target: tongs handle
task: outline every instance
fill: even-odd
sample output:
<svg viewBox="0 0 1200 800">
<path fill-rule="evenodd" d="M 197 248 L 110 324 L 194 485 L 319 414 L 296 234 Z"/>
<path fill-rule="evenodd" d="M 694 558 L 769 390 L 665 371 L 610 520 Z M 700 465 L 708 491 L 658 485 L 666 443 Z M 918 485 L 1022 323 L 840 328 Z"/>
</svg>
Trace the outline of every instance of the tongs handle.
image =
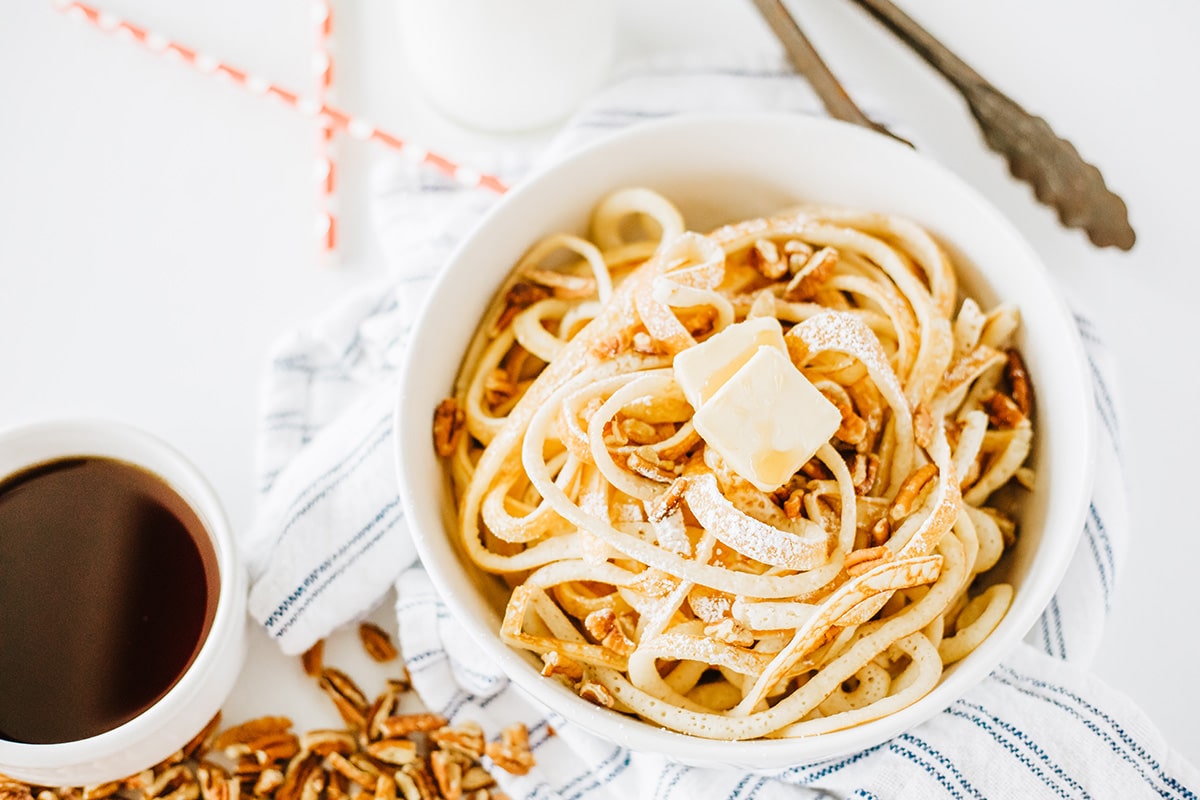
<svg viewBox="0 0 1200 800">
<path fill-rule="evenodd" d="M 1083 229 L 1097 247 L 1113 246 L 1125 250 L 1132 249 L 1136 239 L 1124 201 L 1107 187 L 1098 168 L 1084 160 L 1072 144 L 1058 136 L 1044 119 L 1031 114 L 989 82 L 889 0 L 853 0 L 887 28 L 951 83 L 963 95 L 990 148 L 1004 156 L 1014 177 L 1031 184 L 1038 200 L 1055 209 L 1063 226 Z"/>
<path fill-rule="evenodd" d="M 892 137 L 911 146 L 909 142 L 898 136 L 881 124 L 870 119 L 856 104 L 838 81 L 781 0 L 752 0 L 757 9 L 782 45 L 789 60 L 798 73 L 805 77 L 832 118 L 869 128 Z"/>
</svg>

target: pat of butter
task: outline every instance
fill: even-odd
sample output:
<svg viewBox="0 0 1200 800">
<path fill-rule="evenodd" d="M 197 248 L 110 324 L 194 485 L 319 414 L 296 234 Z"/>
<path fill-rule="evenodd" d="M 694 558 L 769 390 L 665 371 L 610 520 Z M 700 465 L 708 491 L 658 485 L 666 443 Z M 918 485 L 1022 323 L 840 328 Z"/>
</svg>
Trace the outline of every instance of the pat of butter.
<svg viewBox="0 0 1200 800">
<path fill-rule="evenodd" d="M 837 409 L 794 365 L 786 355 L 772 347 L 760 347 L 702 406 L 692 418 L 695 428 L 709 446 L 713 447 L 731 468 L 761 491 L 770 492 L 787 482 L 836 432 L 842 420 Z"/>
<path fill-rule="evenodd" d="M 780 324 L 775 317 L 761 317 L 732 325 L 701 343 L 676 354 L 673 363 L 676 380 L 693 409 L 699 409 L 744 365 L 756 354 L 760 347 L 773 348 L 786 357 L 787 350 Z"/>
</svg>

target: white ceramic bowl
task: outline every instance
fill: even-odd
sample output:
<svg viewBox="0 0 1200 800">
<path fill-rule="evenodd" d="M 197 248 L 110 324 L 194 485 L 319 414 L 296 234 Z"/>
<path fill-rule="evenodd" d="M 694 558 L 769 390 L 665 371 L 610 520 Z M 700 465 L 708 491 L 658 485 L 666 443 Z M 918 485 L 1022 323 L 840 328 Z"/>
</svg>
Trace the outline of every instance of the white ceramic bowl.
<svg viewBox="0 0 1200 800">
<path fill-rule="evenodd" d="M 993 207 L 951 173 L 905 146 L 862 129 L 821 119 L 772 114 L 680 117 L 627 130 L 572 155 L 524 183 L 494 208 L 454 253 L 433 289 L 414 331 L 397 411 L 398 459 L 403 494 L 417 548 L 427 570 L 455 617 L 519 687 L 569 720 L 613 741 L 687 762 L 764 769 L 807 763 L 873 746 L 933 716 L 985 677 L 1032 627 L 1061 580 L 1074 551 L 1090 492 L 1092 436 L 1088 383 L 1081 343 L 1069 312 L 1035 253 Z M 729 221 L 765 214 L 800 199 L 904 215 L 926 226 L 954 256 L 963 288 L 988 308 L 1001 299 L 1018 304 L 1023 321 L 1020 343 L 1036 392 L 1035 488 L 1022 510 L 1019 540 L 1005 566 L 1016 591 L 1011 609 L 992 635 L 972 654 L 949 669 L 931 693 L 898 713 L 851 729 L 801 739 L 716 742 L 679 734 L 594 706 L 538 673 L 539 661 L 529 653 L 508 648 L 497 636 L 503 610 L 476 571 L 465 568 L 451 539 L 453 510 L 430 433 L 433 408 L 450 392 L 463 353 L 494 292 L 523 251 L 542 236 L 555 231 L 583 231 L 592 205 L 609 190 L 635 184 L 661 191 L 681 208 L 690 227 L 699 230 Z"/>
<path fill-rule="evenodd" d="M 0 479 L 30 466 L 72 456 L 103 456 L 138 465 L 162 478 L 195 511 L 210 537 L 216 556 L 219 586 L 216 610 L 208 635 L 188 669 L 165 695 L 137 717 L 110 730 L 82 740 L 52 744 L 24 744 L 0 739 L 0 773 L 38 785 L 71 786 L 102 783 L 124 777 L 156 764 L 183 746 L 216 714 L 232 688 L 243 663 L 246 633 L 246 584 L 229 525 L 214 491 L 191 463 L 175 449 L 144 432 L 117 423 L 95 420 L 66 420 L 36 424 L 0 433 Z"/>
</svg>

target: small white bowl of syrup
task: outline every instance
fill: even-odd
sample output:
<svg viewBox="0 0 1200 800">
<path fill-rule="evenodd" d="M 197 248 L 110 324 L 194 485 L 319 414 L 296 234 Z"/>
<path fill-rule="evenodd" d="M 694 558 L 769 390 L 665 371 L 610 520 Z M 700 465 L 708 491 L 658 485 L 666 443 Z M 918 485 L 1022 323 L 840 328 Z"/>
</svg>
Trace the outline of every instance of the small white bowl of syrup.
<svg viewBox="0 0 1200 800">
<path fill-rule="evenodd" d="M 51 421 L 0 433 L 0 687 L 0 773 L 38 785 L 82 785 L 118 779 L 157 763 L 185 745 L 215 714 L 232 687 L 242 664 L 245 640 L 245 580 L 226 518 L 212 489 L 183 455 L 146 433 L 110 421 Z"/>
</svg>

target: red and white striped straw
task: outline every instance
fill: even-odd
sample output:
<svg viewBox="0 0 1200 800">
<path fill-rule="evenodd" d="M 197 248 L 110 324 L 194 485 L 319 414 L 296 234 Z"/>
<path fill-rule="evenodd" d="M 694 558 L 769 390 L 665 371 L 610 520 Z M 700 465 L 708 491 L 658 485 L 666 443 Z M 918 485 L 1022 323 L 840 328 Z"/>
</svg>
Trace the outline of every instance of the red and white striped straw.
<svg viewBox="0 0 1200 800">
<path fill-rule="evenodd" d="M 317 234 L 321 241 L 324 257 L 331 259 L 337 247 L 337 218 L 333 212 L 334 194 L 336 186 L 336 166 L 333 143 L 334 129 L 329 119 L 322 115 L 318 119 L 319 130 L 315 177 L 318 184 Z M 312 23 L 314 27 L 314 71 L 316 79 L 316 101 L 322 105 L 327 103 L 332 85 L 333 64 L 330 45 L 333 27 L 331 0 L 311 0 Z"/>
<path fill-rule="evenodd" d="M 507 192 L 507 186 L 496 177 L 480 172 L 378 128 L 367 121 L 310 97 L 305 97 L 162 36 L 76 0 L 58 4 L 58 8 L 68 16 L 85 21 L 103 30 L 134 41 L 155 52 L 179 59 L 203 72 L 221 75 L 255 94 L 272 96 L 310 117 L 327 117 L 333 129 L 347 131 L 354 139 L 377 142 L 420 162 L 431 166 L 467 187 L 485 189 L 499 193 Z"/>
</svg>

